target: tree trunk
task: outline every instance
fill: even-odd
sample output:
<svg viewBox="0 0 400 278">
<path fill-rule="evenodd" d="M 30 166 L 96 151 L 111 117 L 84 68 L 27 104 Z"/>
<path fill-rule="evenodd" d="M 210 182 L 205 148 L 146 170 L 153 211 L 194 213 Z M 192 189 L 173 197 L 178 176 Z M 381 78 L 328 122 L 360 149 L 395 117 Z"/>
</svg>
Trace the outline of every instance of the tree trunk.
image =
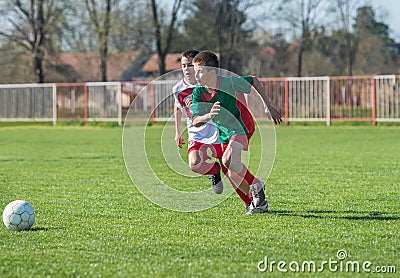
<svg viewBox="0 0 400 278">
<path fill-rule="evenodd" d="M 350 45 L 348 52 L 349 50 L 349 52 L 348 56 L 349 54 L 348 69 L 348 74 L 349 76 L 353 76 L 352 68 L 353 66 L 353 52 L 351 48 L 351 47 Z"/>
<path fill-rule="evenodd" d="M 42 48 L 43 40 L 45 36 L 44 31 L 45 20 L 44 19 L 44 15 L 43 0 L 38 0 L 37 6 L 38 10 L 38 13 L 36 21 L 36 26 L 34 27 L 34 31 L 35 41 L 33 46 L 34 60 L 34 68 L 36 79 L 38 83 L 44 83 L 43 61 L 44 55 Z"/>
<path fill-rule="evenodd" d="M 34 56 L 34 70 L 36 78 L 36 82 L 40 83 L 44 83 L 44 79 L 43 64 L 43 55 L 39 53 L 35 53 Z"/>
<path fill-rule="evenodd" d="M 111 26 L 110 22 L 111 6 L 111 0 L 107 0 L 107 5 L 105 18 L 104 25 L 104 30 L 103 35 L 101 41 L 102 45 L 100 53 L 101 57 L 101 72 L 102 70 L 101 77 L 103 82 L 107 82 L 107 71 L 108 51 L 108 45 L 109 33 Z"/>
<path fill-rule="evenodd" d="M 302 64 L 303 60 L 304 46 L 304 40 L 302 37 L 301 41 L 298 54 L 298 59 L 297 72 L 297 76 L 300 77 L 302 76 Z"/>
<path fill-rule="evenodd" d="M 108 81 L 107 80 L 107 65 L 108 51 L 107 46 L 104 46 L 102 50 L 100 51 L 101 59 L 101 80 L 104 82 Z"/>
<path fill-rule="evenodd" d="M 172 40 L 173 31 L 177 18 L 177 14 L 181 6 L 182 0 L 174 0 L 170 23 L 169 22 L 165 46 L 162 46 L 161 25 L 158 15 L 156 0 L 151 0 L 151 5 L 153 18 L 153 22 L 155 29 L 155 34 L 157 50 L 158 55 L 159 59 L 159 66 L 160 76 L 167 72 L 166 71 L 165 59 L 168 52 L 170 48 Z"/>
</svg>

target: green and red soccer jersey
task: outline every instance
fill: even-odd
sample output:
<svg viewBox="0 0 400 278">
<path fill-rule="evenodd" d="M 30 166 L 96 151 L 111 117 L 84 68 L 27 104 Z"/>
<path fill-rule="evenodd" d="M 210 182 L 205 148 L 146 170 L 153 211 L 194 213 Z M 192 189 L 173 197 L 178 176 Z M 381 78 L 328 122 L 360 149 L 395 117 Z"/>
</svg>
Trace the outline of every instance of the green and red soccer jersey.
<svg viewBox="0 0 400 278">
<path fill-rule="evenodd" d="M 219 101 L 221 109 L 220 111 L 213 120 L 216 124 L 219 130 L 220 138 L 222 143 L 228 143 L 231 137 L 245 135 L 254 131 L 254 125 L 252 116 L 244 104 L 238 101 L 237 96 L 238 94 L 243 93 L 247 94 L 250 93 L 252 84 L 252 76 L 232 77 L 226 77 L 218 76 L 216 90 L 215 88 L 211 94 L 204 86 L 196 86 L 192 94 L 192 106 L 193 118 L 208 113 L 215 102 Z"/>
</svg>

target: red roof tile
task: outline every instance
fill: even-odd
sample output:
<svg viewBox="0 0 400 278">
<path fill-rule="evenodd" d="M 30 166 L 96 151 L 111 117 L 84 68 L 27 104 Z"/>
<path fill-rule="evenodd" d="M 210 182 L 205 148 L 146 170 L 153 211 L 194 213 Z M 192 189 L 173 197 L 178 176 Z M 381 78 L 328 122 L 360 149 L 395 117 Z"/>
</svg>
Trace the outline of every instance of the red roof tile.
<svg viewBox="0 0 400 278">
<path fill-rule="evenodd" d="M 166 59 L 165 61 L 166 67 L 166 71 L 171 71 L 176 70 L 181 68 L 180 58 L 181 54 L 182 53 L 171 53 L 166 55 Z M 151 73 L 155 73 L 159 72 L 159 66 L 158 64 L 159 58 L 158 54 L 153 54 L 144 66 L 143 65 L 142 71 L 144 72 Z"/>
<path fill-rule="evenodd" d="M 99 54 L 94 52 L 89 52 L 87 53 L 62 53 L 60 56 L 61 63 L 71 66 L 77 73 L 81 81 L 99 81 L 101 78 L 100 65 L 100 61 Z M 125 51 L 127 52 L 114 53 L 109 55 L 107 67 L 107 81 L 114 81 L 121 80 L 123 74 L 131 65 L 136 58 L 139 52 L 137 51 Z"/>
</svg>

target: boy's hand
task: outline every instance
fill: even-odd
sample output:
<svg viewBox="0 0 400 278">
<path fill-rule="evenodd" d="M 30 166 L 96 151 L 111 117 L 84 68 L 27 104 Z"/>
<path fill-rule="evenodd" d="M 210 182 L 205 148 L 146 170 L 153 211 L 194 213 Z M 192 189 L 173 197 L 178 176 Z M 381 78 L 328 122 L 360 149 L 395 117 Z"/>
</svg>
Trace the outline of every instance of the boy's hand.
<svg viewBox="0 0 400 278">
<path fill-rule="evenodd" d="M 267 116 L 268 119 L 273 120 L 276 125 L 281 124 L 283 122 L 281 114 L 275 109 L 276 108 L 272 106 L 268 108 L 268 107 L 265 108 L 265 112 Z"/>
<path fill-rule="evenodd" d="M 175 137 L 175 141 L 176 143 L 179 148 L 182 148 L 182 145 L 186 143 L 185 142 L 182 137 L 182 134 L 178 133 L 176 133 Z"/>
<path fill-rule="evenodd" d="M 201 116 L 195 116 L 192 121 L 194 126 L 198 127 L 203 125 L 207 123 L 207 122 L 211 120 L 219 113 L 220 109 L 220 102 L 215 102 L 211 108 L 210 112 L 205 114 Z"/>
<path fill-rule="evenodd" d="M 212 119 L 219 113 L 220 109 L 220 101 L 219 103 L 218 101 L 214 103 L 212 107 L 210 112 L 209 113 L 210 119 Z"/>
</svg>

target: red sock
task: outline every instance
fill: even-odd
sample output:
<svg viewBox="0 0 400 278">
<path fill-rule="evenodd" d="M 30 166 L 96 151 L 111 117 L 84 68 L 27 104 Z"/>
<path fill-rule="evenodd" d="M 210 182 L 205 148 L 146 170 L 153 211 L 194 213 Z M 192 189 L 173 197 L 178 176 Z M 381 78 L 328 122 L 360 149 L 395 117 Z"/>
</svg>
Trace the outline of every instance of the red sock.
<svg viewBox="0 0 400 278">
<path fill-rule="evenodd" d="M 211 175 L 216 174 L 219 172 L 219 168 L 216 163 L 217 162 L 211 163 L 203 162 L 202 164 L 194 168 L 192 168 L 192 171 L 203 175 Z"/>
<path fill-rule="evenodd" d="M 232 179 L 228 177 L 227 172 L 228 174 L 228 170 L 223 164 L 221 168 L 223 172 L 228 178 L 239 197 L 240 197 L 247 207 L 252 201 L 252 199 L 250 195 L 245 193 L 240 189 L 237 186 L 233 181 Z"/>
<path fill-rule="evenodd" d="M 244 165 L 243 168 L 241 172 L 242 173 L 239 173 L 240 176 L 244 178 L 244 179 L 248 185 L 252 185 L 253 184 L 255 179 L 256 179 Z"/>
<path fill-rule="evenodd" d="M 241 189 L 237 188 L 235 188 L 236 192 L 239 196 L 244 202 L 246 206 L 250 205 L 251 201 L 252 203 L 252 197 L 251 199 L 249 195 L 244 193 Z"/>
<path fill-rule="evenodd" d="M 213 166 L 211 168 L 206 174 L 211 175 L 217 174 L 219 172 L 219 168 L 217 164 L 217 162 L 214 162 Z"/>
</svg>

